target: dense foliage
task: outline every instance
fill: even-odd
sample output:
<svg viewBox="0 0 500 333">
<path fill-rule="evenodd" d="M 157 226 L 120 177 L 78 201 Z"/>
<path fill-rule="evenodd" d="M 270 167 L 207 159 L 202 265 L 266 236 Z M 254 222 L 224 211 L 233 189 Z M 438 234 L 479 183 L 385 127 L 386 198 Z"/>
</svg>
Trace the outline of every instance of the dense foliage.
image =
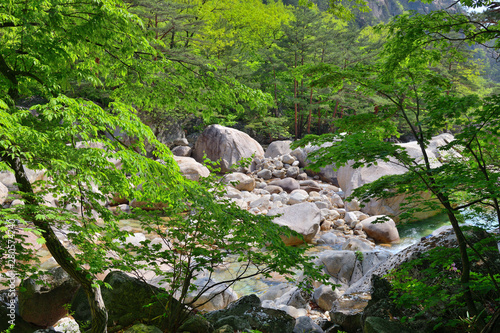
<svg viewBox="0 0 500 333">
<path fill-rule="evenodd" d="M 285 247 L 279 235 L 289 231 L 277 229 L 267 217 L 256 217 L 221 199 L 222 194 L 214 178 L 198 183 L 182 179 L 168 149 L 155 136 L 158 124 L 179 123 L 190 129 L 214 123 L 239 126 L 265 142 L 288 137 L 300 138 L 307 134 L 328 135 L 307 137 L 302 143 L 335 142 L 330 148 L 318 151 L 318 165 L 342 165 L 354 160 L 355 167 L 390 160 L 408 168 L 408 174 L 384 178 L 354 192 L 361 200 L 405 193 L 419 200 L 421 191 L 430 191 L 437 200 L 428 202 L 430 210 L 440 206 L 448 215 L 459 239 L 461 272 L 446 290 L 457 294 L 435 295 L 465 305 L 480 328 L 491 317 L 481 317 L 473 298 L 477 285 L 496 284 L 492 276 L 475 276 L 469 256 L 481 255 L 462 233 L 459 224 L 463 207 L 480 214 L 486 212 L 500 222 L 498 152 L 500 108 L 491 62 L 484 59 L 489 50 L 498 51 L 498 11 L 494 4 L 486 13 L 470 15 L 459 9 L 452 14 L 442 10 L 423 15 L 398 9 L 398 18 L 374 28 L 360 24 L 375 23 L 373 19 L 351 20 L 366 12 L 370 2 L 361 1 L 119 0 L 0 0 L 0 168 L 15 173 L 19 196 L 26 205 L 0 211 L 0 230 L 6 231 L 9 223 L 38 235 L 61 266 L 83 286 L 93 310 L 92 332 L 106 332 L 107 317 L 96 274 L 114 268 L 128 271 L 151 267 L 172 286 L 167 292 L 166 305 L 176 296 L 185 305 L 167 314 L 168 330 L 174 333 L 186 318 L 184 309 L 191 309 L 198 297 L 188 297 L 195 287 L 190 283 L 202 273 L 210 275 L 218 265 L 233 259 L 254 267 L 224 283 L 274 271 L 289 275 L 295 265 L 317 280 L 323 278 L 303 256 L 304 249 Z M 129 235 L 117 226 L 124 215 L 114 216 L 103 204 L 117 195 L 143 204 L 126 218 L 139 218 L 145 231 L 161 236 L 164 244 L 118 245 Z M 425 155 L 430 138 L 444 131 L 454 131 L 456 139 L 444 148 L 439 167 Z M 23 277 L 36 271 L 36 256 L 30 248 L 17 241 L 18 273 Z M 404 135 L 417 140 L 424 158 L 418 162 L 395 142 Z M 70 253 L 55 235 L 56 230 L 64 230 L 78 250 Z M 27 170 L 46 170 L 44 177 L 32 185 Z M 51 198 L 56 198 L 64 209 L 44 205 Z M 476 7 L 490 2 L 462 1 L 463 6 Z M 401 289 L 423 283 L 424 279 L 400 284 Z M 430 254 L 427 262 L 443 260 Z M 167 263 L 173 269 L 166 271 L 159 268 Z M 409 293 L 415 302 L 423 296 Z M 424 308 L 434 308 L 431 298 Z M 450 270 L 445 261 L 438 266 Z"/>
</svg>

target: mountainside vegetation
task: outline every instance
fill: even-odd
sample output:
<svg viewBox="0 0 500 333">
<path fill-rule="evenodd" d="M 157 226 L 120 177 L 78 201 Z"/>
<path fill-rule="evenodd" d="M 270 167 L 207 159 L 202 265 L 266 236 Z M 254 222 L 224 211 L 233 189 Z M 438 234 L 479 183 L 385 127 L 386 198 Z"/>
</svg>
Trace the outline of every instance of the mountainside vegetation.
<svg viewBox="0 0 500 333">
<path fill-rule="evenodd" d="M 172 286 L 160 300 L 166 309 L 165 330 L 174 333 L 194 311 L 187 297 L 201 268 L 211 271 L 232 256 L 267 275 L 274 271 L 290 277 L 299 268 L 307 277 L 302 284 L 326 279 L 304 255 L 306 248 L 285 247 L 281 236 L 292 232 L 274 225 L 270 217 L 253 215 L 222 199 L 217 178 L 198 182 L 183 179 L 168 147 L 153 127 L 158 124 L 175 123 L 192 133 L 214 123 L 240 128 L 266 144 L 278 139 L 302 139 L 299 144 L 335 143 L 317 152 L 316 167 L 353 161 L 356 167 L 391 160 L 408 168 L 408 174 L 384 178 L 357 190 L 353 195 L 365 200 L 407 193 L 417 201 L 420 190 L 431 191 L 436 200 L 428 203 L 430 209 L 440 208 L 446 213 L 459 241 L 460 272 L 451 288 L 461 309 L 456 316 L 470 315 L 472 331 L 491 332 L 500 315 L 499 271 L 485 269 L 480 277 L 471 271 L 472 260 L 487 262 L 480 250 L 464 235 L 461 226 L 463 209 L 491 218 L 500 225 L 499 183 L 500 93 L 495 65 L 499 50 L 498 3 L 480 0 L 404 2 L 394 1 L 151 0 L 0 0 L 0 169 L 16 174 L 16 195 L 25 205 L 0 209 L 1 248 L 11 245 L 6 233 L 11 228 L 37 233 L 59 265 L 83 287 L 92 311 L 91 333 L 107 332 L 108 316 L 101 295 L 102 282 L 96 276 L 112 268 L 126 271 L 165 264 L 175 267 L 168 273 L 157 271 Z M 139 218 L 145 230 L 176 241 L 167 252 L 159 246 L 118 246 L 129 234 L 118 227 L 119 219 Z M 453 132 L 456 139 L 444 148 L 457 153 L 444 156 L 438 166 L 424 156 L 431 137 L 442 132 Z M 20 277 L 37 274 L 36 255 L 17 233 L 16 251 L 21 264 L 15 267 Z M 130 215 L 113 215 L 102 203 L 117 195 L 145 203 Z M 418 161 L 396 144 L 407 139 L 417 140 L 424 158 Z M 56 230 L 65 230 L 77 250 L 69 250 L 56 236 Z M 45 206 L 49 195 L 80 212 Z M 26 170 L 46 170 L 44 178 L 32 184 Z M 459 7 L 490 5 L 488 10 L 472 15 Z M 2 254 L 0 272 L 9 269 L 7 257 Z M 478 299 L 478 279 L 488 286 Z M 411 291 L 412 283 L 400 282 L 396 286 Z M 250 278 L 258 273 L 245 271 L 238 279 Z M 428 260 L 443 260 L 438 255 Z"/>
</svg>

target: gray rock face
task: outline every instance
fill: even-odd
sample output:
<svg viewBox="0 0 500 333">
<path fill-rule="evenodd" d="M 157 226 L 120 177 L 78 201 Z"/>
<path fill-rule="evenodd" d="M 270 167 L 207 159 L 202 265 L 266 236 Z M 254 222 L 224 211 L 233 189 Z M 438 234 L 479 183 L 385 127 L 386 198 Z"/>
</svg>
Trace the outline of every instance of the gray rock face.
<svg viewBox="0 0 500 333">
<path fill-rule="evenodd" d="M 354 252 L 346 250 L 338 251 L 331 250 L 329 251 L 324 251 L 319 258 L 319 262 L 323 265 L 326 272 L 338 283 L 342 284 L 344 287 L 348 287 L 356 283 L 372 270 L 372 269 L 388 259 L 390 255 L 390 252 L 380 251 L 367 251 L 363 252 L 361 257 Z"/>
<path fill-rule="evenodd" d="M 220 161 L 221 172 L 229 172 L 234 164 L 238 162 L 243 158 L 249 158 L 254 154 L 258 157 L 264 157 L 264 151 L 260 144 L 245 133 L 237 130 L 219 125 L 211 125 L 205 129 L 196 142 L 193 154 L 193 156 L 197 161 L 202 162 L 204 154 L 212 161 Z"/>
<path fill-rule="evenodd" d="M 267 149 L 264 156 L 273 158 L 279 156 L 283 155 L 288 154 L 291 152 L 290 146 L 292 142 L 293 141 L 287 140 L 283 141 L 275 141 L 270 144 Z"/>
<path fill-rule="evenodd" d="M 304 242 L 311 242 L 314 237 L 319 230 L 321 217 L 319 209 L 312 203 L 307 202 L 281 208 L 271 209 L 267 215 L 272 216 L 281 214 L 281 216 L 275 218 L 274 223 L 287 227 L 303 236 L 304 240 L 294 236 L 287 237 L 283 236 L 283 241 L 288 245 L 296 245 L 301 244 Z"/>
<path fill-rule="evenodd" d="M 19 312 L 21 317 L 26 321 L 42 327 L 53 326 L 56 322 L 67 314 L 67 310 L 63 305 L 70 303 L 80 285 L 68 275 L 60 266 L 49 271 L 49 273 L 41 278 L 47 285 L 38 284 L 30 278 L 25 280 L 21 283 L 21 287 L 25 288 L 25 291 L 19 293 Z"/>
<path fill-rule="evenodd" d="M 356 257 L 354 252 L 350 251 L 324 251 L 320 256 L 320 260 L 323 264 L 327 272 L 338 281 L 344 285 L 348 285 L 351 280 L 353 273 L 356 261 Z"/>
<path fill-rule="evenodd" d="M 210 171 L 206 167 L 199 163 L 191 157 L 173 156 L 175 160 L 179 166 L 181 173 L 188 179 L 194 180 L 198 180 L 202 177 L 206 177 L 210 175 Z"/>
<path fill-rule="evenodd" d="M 211 322 L 216 329 L 229 324 L 234 330 L 242 331 L 247 329 L 258 330 L 264 333 L 288 333 L 292 332 L 295 326 L 295 319 L 283 311 L 269 308 L 262 308 L 259 298 L 255 295 L 249 295 L 241 298 L 237 301 L 230 304 L 226 309 L 210 312 L 205 315 L 206 319 Z"/>
<path fill-rule="evenodd" d="M 380 216 L 373 216 L 363 220 L 362 222 L 363 229 L 369 237 L 373 238 L 376 242 L 383 243 L 389 243 L 400 242 L 399 234 L 394 221 L 385 216 L 378 215 Z M 386 221 L 382 223 L 372 223 L 382 218 L 386 218 Z"/>
</svg>

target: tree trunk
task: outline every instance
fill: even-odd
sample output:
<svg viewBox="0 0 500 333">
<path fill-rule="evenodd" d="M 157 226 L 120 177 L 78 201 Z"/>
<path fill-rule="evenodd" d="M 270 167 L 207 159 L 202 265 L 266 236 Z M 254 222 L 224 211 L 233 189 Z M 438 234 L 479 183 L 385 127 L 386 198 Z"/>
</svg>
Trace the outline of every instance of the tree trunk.
<svg viewBox="0 0 500 333">
<path fill-rule="evenodd" d="M 313 90 L 311 87 L 310 96 L 310 108 L 308 118 L 307 133 L 310 134 L 311 127 L 312 111 L 312 107 L 313 105 L 312 100 L 313 94 Z"/>
<path fill-rule="evenodd" d="M 88 271 L 84 269 L 76 263 L 75 259 L 58 239 L 48 221 L 36 217 L 37 213 L 36 209 L 39 205 L 34 196 L 34 192 L 19 158 L 10 156 L 7 152 L 3 152 L 2 158 L 9 166 L 14 171 L 16 180 L 19 185 L 19 190 L 23 192 L 22 197 L 27 206 L 32 206 L 31 220 L 37 228 L 41 229 L 47 248 L 58 264 L 73 278 L 79 283 L 85 292 L 90 306 L 92 316 L 91 333 L 103 333 L 107 332 L 107 323 L 108 315 L 102 297 L 99 285 L 96 282 L 96 278 Z"/>
<path fill-rule="evenodd" d="M 294 115 L 295 133 L 295 138 L 297 141 L 298 137 L 298 107 L 296 99 L 297 99 L 297 87 L 298 83 L 296 79 L 294 77 L 294 99 L 295 97 L 294 104 Z"/>
<path fill-rule="evenodd" d="M 274 84 L 274 98 L 276 107 L 275 110 L 275 117 L 278 117 L 278 109 L 277 92 L 277 87 L 276 76 L 276 72 L 275 68 L 273 68 Z"/>
</svg>

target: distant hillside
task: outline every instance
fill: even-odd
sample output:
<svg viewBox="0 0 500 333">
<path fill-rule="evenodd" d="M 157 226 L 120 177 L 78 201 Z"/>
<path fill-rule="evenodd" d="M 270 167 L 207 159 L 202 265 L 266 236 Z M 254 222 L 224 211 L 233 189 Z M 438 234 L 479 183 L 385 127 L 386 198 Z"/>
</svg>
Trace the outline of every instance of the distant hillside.
<svg viewBox="0 0 500 333">
<path fill-rule="evenodd" d="M 371 12 L 363 13 L 353 9 L 355 16 L 355 22 L 361 27 L 368 25 L 373 25 L 383 21 L 387 21 L 391 18 L 400 14 L 406 11 L 413 10 L 422 13 L 427 13 L 434 10 L 447 9 L 451 12 L 462 11 L 458 5 L 452 6 L 456 1 L 454 0 L 435 0 L 429 4 L 418 1 L 410 2 L 407 0 L 367 0 L 368 4 L 371 9 Z M 311 0 L 317 4 L 320 10 L 327 10 L 329 5 L 329 0 Z M 298 5 L 298 0 L 283 0 L 284 4 Z M 350 1 L 343 0 L 348 7 L 350 2 Z"/>
<path fill-rule="evenodd" d="M 436 0 L 431 3 L 423 3 L 419 1 L 410 2 L 407 0 L 368 0 L 368 4 L 372 11 L 367 13 L 356 12 L 356 23 L 360 26 L 371 25 L 376 24 L 382 21 L 387 21 L 391 18 L 404 12 L 412 10 L 421 13 L 427 13 L 431 11 L 445 9 L 449 10 L 451 12 L 463 11 L 459 6 L 453 4 L 457 2 L 454 0 Z"/>
</svg>

